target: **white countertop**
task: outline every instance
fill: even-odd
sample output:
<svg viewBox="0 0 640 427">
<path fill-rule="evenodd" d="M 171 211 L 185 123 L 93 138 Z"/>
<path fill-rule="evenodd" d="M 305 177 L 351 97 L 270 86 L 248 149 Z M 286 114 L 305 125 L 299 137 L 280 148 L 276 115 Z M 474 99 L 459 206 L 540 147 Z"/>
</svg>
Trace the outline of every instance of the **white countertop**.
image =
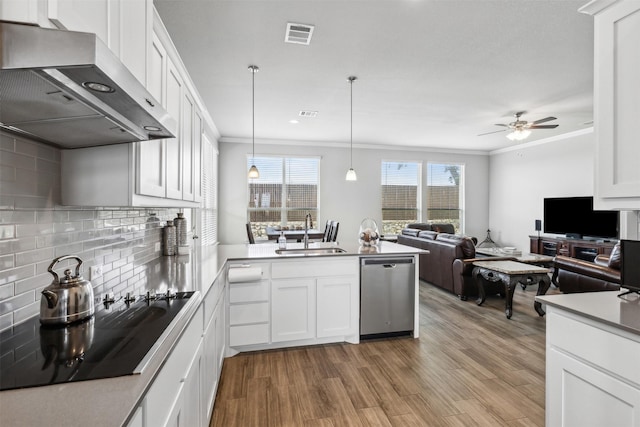
<svg viewBox="0 0 640 427">
<path fill-rule="evenodd" d="M 624 290 L 619 291 L 589 292 L 582 293 L 560 294 L 541 296 L 535 296 L 536 300 L 544 304 L 595 320 L 640 336 L 640 296 L 633 301 L 625 300 L 617 296 Z"/>
<path fill-rule="evenodd" d="M 187 306 L 176 320 L 155 355 L 141 374 L 94 380 L 2 391 L 0 395 L 0 425 L 9 427 L 18 426 L 59 425 L 67 427 L 92 425 L 90 427 L 110 427 L 124 425 L 164 363 L 207 292 L 218 291 L 210 288 L 222 271 L 227 261 L 259 259 L 289 259 L 299 257 L 402 255 L 424 253 L 422 249 L 381 241 L 377 246 L 361 247 L 356 241 L 344 243 L 311 243 L 310 247 L 336 246 L 345 249 L 347 253 L 324 255 L 278 255 L 275 251 L 277 244 L 270 243 L 258 244 L 223 245 L 197 248 L 188 256 L 174 257 L 176 263 L 191 265 L 192 260 L 197 263 L 197 272 L 190 289 L 188 284 L 184 284 L 185 290 L 198 290 L 192 303 Z M 303 243 L 288 243 L 287 248 L 303 248 Z M 148 263 L 158 265 L 166 263 L 166 257 Z M 159 272 L 154 276 L 160 284 L 165 280 Z"/>
</svg>

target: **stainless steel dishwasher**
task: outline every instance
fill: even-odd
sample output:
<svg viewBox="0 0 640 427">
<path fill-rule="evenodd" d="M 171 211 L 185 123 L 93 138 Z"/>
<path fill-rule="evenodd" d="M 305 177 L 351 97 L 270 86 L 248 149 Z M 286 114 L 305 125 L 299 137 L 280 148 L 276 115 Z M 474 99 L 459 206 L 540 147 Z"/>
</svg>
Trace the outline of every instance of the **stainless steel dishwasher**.
<svg viewBox="0 0 640 427">
<path fill-rule="evenodd" d="M 399 257 L 362 257 L 360 261 L 360 337 L 365 339 L 385 336 L 404 335 L 414 330 L 415 284 L 415 262 L 414 257 Z"/>
</svg>

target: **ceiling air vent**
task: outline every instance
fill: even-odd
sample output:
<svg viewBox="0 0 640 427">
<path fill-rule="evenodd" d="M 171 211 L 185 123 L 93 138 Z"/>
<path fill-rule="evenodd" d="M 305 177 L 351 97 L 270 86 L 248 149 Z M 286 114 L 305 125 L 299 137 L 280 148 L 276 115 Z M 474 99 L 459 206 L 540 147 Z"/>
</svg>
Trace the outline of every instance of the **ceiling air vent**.
<svg viewBox="0 0 640 427">
<path fill-rule="evenodd" d="M 312 35 L 314 29 L 313 25 L 300 24 L 294 23 L 287 23 L 285 38 L 285 42 L 298 44 L 309 45 Z"/>
<path fill-rule="evenodd" d="M 304 111 L 304 110 L 299 112 L 299 116 L 301 117 L 305 117 L 314 118 L 317 116 L 318 112 L 316 111 Z"/>
</svg>

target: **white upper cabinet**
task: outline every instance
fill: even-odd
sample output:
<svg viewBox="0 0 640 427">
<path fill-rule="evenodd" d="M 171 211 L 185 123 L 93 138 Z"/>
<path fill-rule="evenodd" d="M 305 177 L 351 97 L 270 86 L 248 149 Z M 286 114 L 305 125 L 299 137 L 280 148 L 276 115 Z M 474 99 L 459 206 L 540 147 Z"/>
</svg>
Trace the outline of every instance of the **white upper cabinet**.
<svg viewBox="0 0 640 427">
<path fill-rule="evenodd" d="M 110 46 L 137 78 L 144 83 L 151 94 L 178 124 L 175 138 L 137 142 L 126 145 L 70 150 L 62 150 L 62 201 L 64 205 L 107 206 L 157 206 L 198 207 L 201 200 L 201 160 L 202 140 L 207 116 L 202 111 L 202 103 L 174 46 L 158 15 L 154 12 L 152 2 L 147 0 L 133 1 L 118 0 L 107 4 L 105 22 L 115 23 L 108 32 Z M 58 11 L 65 11 L 60 23 L 75 27 L 76 17 L 70 15 L 71 0 L 58 0 Z M 95 0 L 95 6 L 102 5 L 102 0 Z M 104 8 L 98 7 L 101 16 Z M 80 3 L 94 3 L 86 0 Z"/>
<path fill-rule="evenodd" d="M 167 182 L 166 197 L 173 199 L 182 199 L 182 171 L 183 167 L 182 156 L 182 130 L 185 124 L 181 120 L 183 89 L 183 81 L 177 69 L 171 60 L 168 60 L 167 68 L 166 87 L 167 98 L 166 107 L 167 111 L 179 124 L 176 138 L 166 139 L 166 148 L 167 154 L 166 165 L 167 172 L 166 174 Z"/>
<path fill-rule="evenodd" d="M 584 6 L 580 11 L 593 15 L 595 24 L 594 57 L 595 62 L 594 117 L 596 140 L 595 206 L 599 209 L 640 209 L 640 144 L 637 137 L 636 125 L 637 119 L 640 115 L 640 86 L 637 81 L 640 74 L 640 50 L 637 45 L 640 38 L 640 2 L 636 0 L 595 0 Z"/>
</svg>

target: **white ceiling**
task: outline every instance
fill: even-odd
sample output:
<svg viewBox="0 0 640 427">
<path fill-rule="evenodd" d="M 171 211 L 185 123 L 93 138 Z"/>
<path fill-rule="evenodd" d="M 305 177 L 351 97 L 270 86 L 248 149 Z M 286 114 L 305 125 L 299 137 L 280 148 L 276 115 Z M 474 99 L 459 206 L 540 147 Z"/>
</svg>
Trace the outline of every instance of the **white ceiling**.
<svg viewBox="0 0 640 427">
<path fill-rule="evenodd" d="M 261 68 L 255 79 L 255 123 L 256 145 L 269 140 L 283 140 L 307 143 L 311 141 L 349 144 L 349 75 L 359 77 L 353 85 L 353 145 L 390 145 L 483 151 L 503 148 L 515 144 L 506 138 L 507 131 L 478 137 L 479 134 L 502 129 L 493 124 L 511 122 L 516 111 L 527 110 L 522 119 L 532 121 L 549 116 L 557 116 L 558 129 L 533 131 L 527 142 L 587 128 L 593 116 L 593 18 L 577 11 L 587 0 L 338 0 L 154 0 L 158 10 L 223 139 L 251 141 L 251 74 L 246 68 L 253 63 Z M 316 25 L 310 46 L 284 43 L 286 22 Z M 300 110 L 319 111 L 316 118 L 297 118 Z M 290 119 L 299 119 L 299 124 L 289 124 Z"/>
</svg>

